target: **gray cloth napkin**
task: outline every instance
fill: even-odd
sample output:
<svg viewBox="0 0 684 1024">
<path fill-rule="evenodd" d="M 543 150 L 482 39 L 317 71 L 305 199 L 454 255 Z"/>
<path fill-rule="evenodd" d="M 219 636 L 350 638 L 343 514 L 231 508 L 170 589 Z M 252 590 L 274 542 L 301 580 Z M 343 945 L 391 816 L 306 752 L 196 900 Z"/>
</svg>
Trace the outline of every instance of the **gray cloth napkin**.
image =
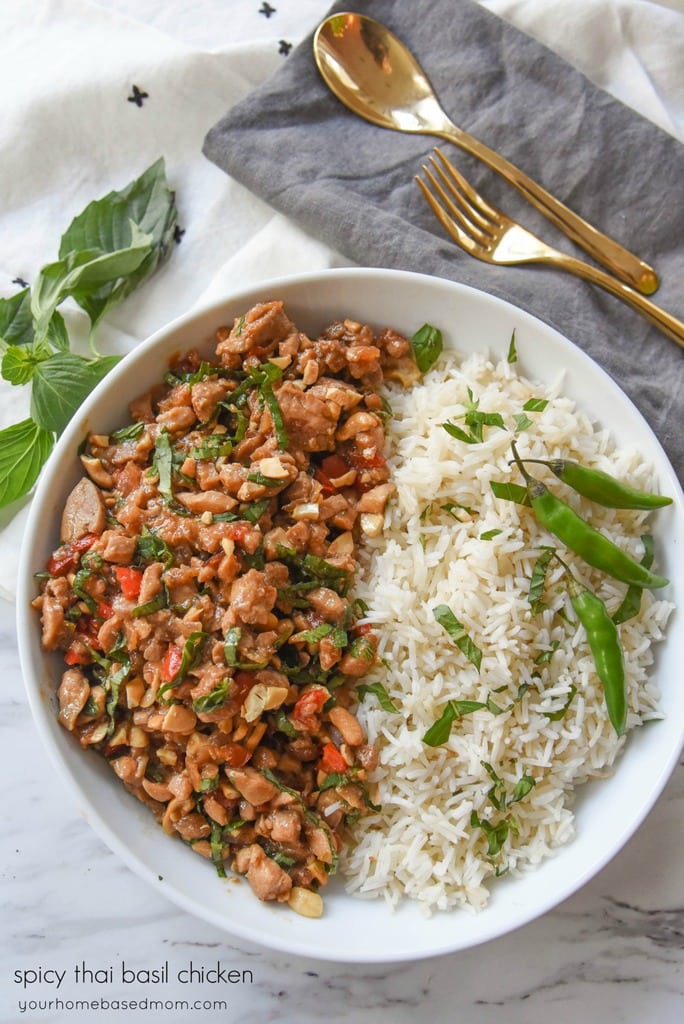
<svg viewBox="0 0 684 1024">
<path fill-rule="evenodd" d="M 347 110 L 328 90 L 317 71 L 308 37 L 268 81 L 233 108 L 207 134 L 203 151 L 212 161 L 302 227 L 360 265 L 405 269 L 453 279 L 506 299 L 554 326 L 601 364 L 631 398 L 656 432 L 681 480 L 684 469 L 684 352 L 614 297 L 565 273 L 537 266 L 502 268 L 486 265 L 465 254 L 444 234 L 412 180 L 436 141 L 429 136 L 407 135 L 370 125 Z M 437 0 L 419 7 L 404 0 L 368 0 L 355 8 L 387 25 L 411 47 L 455 123 L 507 157 L 589 221 L 656 267 L 662 280 L 654 301 L 684 320 L 684 148 L 675 139 L 599 89 L 544 46 L 470 0 Z M 443 144 L 449 156 L 484 195 L 547 241 L 568 252 L 584 255 L 496 174 L 452 145 Z M 331 13 L 351 9 L 345 2 L 333 5 Z"/>
</svg>

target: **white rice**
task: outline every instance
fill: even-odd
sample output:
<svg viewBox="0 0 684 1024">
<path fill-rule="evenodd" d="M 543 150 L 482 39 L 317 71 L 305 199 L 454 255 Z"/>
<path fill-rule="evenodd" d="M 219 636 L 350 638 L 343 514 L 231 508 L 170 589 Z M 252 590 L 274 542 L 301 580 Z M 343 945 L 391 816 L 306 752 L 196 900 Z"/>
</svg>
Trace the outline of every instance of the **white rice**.
<svg viewBox="0 0 684 1024">
<path fill-rule="evenodd" d="M 455 356 L 446 357 L 415 387 L 390 393 L 394 416 L 388 427 L 389 460 L 397 492 L 387 510 L 384 535 L 370 542 L 357 593 L 368 605 L 367 619 L 374 624 L 385 664 L 363 683 L 381 682 L 400 713 L 387 713 L 371 694 L 360 703 L 359 716 L 381 755 L 370 788 L 381 809 L 362 820 L 342 862 L 348 891 L 363 898 L 382 897 L 393 907 L 405 896 L 420 901 L 426 912 L 459 907 L 479 910 L 488 902 L 490 882 L 501 872 L 529 869 L 574 837 L 572 794 L 581 782 L 609 774 L 626 738 L 617 738 L 606 712 L 603 692 L 583 630 L 571 610 L 559 562 L 551 562 L 544 595 L 549 609 L 533 616 L 528 599 L 530 579 L 541 545 L 555 544 L 580 578 L 603 598 L 611 614 L 620 603 L 627 588 L 585 565 L 536 524 L 531 510 L 494 497 L 489 480 L 524 482 L 509 462 L 514 435 L 521 455 L 533 458 L 569 458 L 603 470 L 645 490 L 655 484 L 637 449 L 616 449 L 608 433 L 594 425 L 559 389 L 523 380 L 515 366 L 476 355 L 460 364 Z M 672 605 L 644 590 L 640 614 L 620 627 L 629 693 L 628 730 L 659 716 L 657 687 L 649 677 L 653 642 L 661 640 Z M 656 528 L 644 512 L 603 509 L 576 496 L 543 467 L 530 466 L 551 488 L 638 559 L 642 553 L 640 535 Z M 507 429 L 484 427 L 484 442 L 469 445 L 451 437 L 440 425 L 448 419 L 462 426 L 469 387 L 481 411 L 501 413 Z M 482 709 L 456 720 L 447 743 L 431 748 L 422 739 L 451 699 L 485 701 L 491 698 L 504 713 Z M 480 672 L 465 658 L 433 616 L 433 607 L 447 604 L 482 653 Z M 489 764 L 510 794 L 524 774 L 536 783 L 524 797 L 501 812 L 487 796 L 494 782 L 482 763 Z M 471 824 L 471 812 L 494 827 L 505 818 L 514 819 L 499 853 L 488 857 L 485 831 Z M 527 413 L 533 425 L 515 434 L 516 416 L 529 398 L 549 399 L 544 411 Z M 577 690 L 564 715 L 555 722 L 547 716 L 566 705 L 573 685 Z M 450 502 L 475 510 L 452 515 L 440 507 Z M 559 644 L 547 664 L 536 659 Z M 490 530 L 501 531 L 489 540 L 480 536 Z"/>
</svg>

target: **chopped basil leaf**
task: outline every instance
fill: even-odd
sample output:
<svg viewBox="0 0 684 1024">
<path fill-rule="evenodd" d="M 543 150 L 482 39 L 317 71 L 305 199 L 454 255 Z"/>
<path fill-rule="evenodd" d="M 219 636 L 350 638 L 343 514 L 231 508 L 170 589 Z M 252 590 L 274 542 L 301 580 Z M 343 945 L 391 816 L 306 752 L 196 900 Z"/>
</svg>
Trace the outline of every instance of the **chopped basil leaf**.
<svg viewBox="0 0 684 1024">
<path fill-rule="evenodd" d="M 549 566 L 555 555 L 555 548 L 545 546 L 536 560 L 531 579 L 528 595 L 528 599 L 533 615 L 537 614 L 544 610 L 547 606 L 542 598 Z"/>
<path fill-rule="evenodd" d="M 203 778 L 200 783 L 199 792 L 202 793 L 212 792 L 218 788 L 219 780 L 218 774 L 214 778 Z"/>
<path fill-rule="evenodd" d="M 546 712 L 545 715 L 551 721 L 559 721 L 564 717 L 571 704 L 574 697 L 577 691 L 577 689 L 573 683 L 570 688 L 568 696 L 563 706 L 554 712 Z"/>
<path fill-rule="evenodd" d="M 368 694 L 374 695 L 377 699 L 382 709 L 388 713 L 397 714 L 401 713 L 391 700 L 385 688 L 381 682 L 370 684 L 362 684 L 357 687 L 357 692 L 360 702 Z"/>
<path fill-rule="evenodd" d="M 545 410 L 549 403 L 547 399 L 539 399 L 531 398 L 523 406 L 523 411 L 528 412 L 532 411 L 535 412 L 539 412 Z"/>
<path fill-rule="evenodd" d="M 478 440 L 472 433 L 468 433 L 458 426 L 448 421 L 440 425 L 451 435 L 451 436 L 468 444 L 475 444 Z"/>
<path fill-rule="evenodd" d="M 495 496 L 500 499 L 512 501 L 518 504 L 529 506 L 530 500 L 527 488 L 519 484 L 497 481 L 490 481 L 490 487 Z"/>
<path fill-rule="evenodd" d="M 423 742 L 430 746 L 438 746 L 446 742 L 450 735 L 453 723 L 459 718 L 486 707 L 484 703 L 478 701 L 458 700 L 449 700 L 442 714 L 425 733 L 423 737 Z"/>
<path fill-rule="evenodd" d="M 211 858 L 216 870 L 218 876 L 222 878 L 226 878 L 226 873 L 223 858 L 223 827 L 216 822 L 212 822 L 211 829 L 210 844 Z"/>
<path fill-rule="evenodd" d="M 117 444 L 123 442 L 131 440 L 137 440 L 141 435 L 145 428 L 145 422 L 135 422 L 127 426 L 114 431 L 111 436 L 112 440 Z"/>
<path fill-rule="evenodd" d="M 474 809 L 471 814 L 470 823 L 472 828 L 480 828 L 483 832 L 488 841 L 487 856 L 494 857 L 500 853 L 512 827 L 512 822 L 507 817 L 494 826 L 485 820 L 480 819 Z"/>
<path fill-rule="evenodd" d="M 515 328 L 512 333 L 511 338 L 509 344 L 507 356 L 507 361 L 510 365 L 517 361 L 518 357 L 515 334 Z"/>
<path fill-rule="evenodd" d="M 167 570 L 173 563 L 174 557 L 173 553 L 167 544 L 163 539 L 153 532 L 144 524 L 141 533 L 137 538 L 136 547 L 136 552 L 138 559 L 144 563 L 154 562 L 153 561 L 161 562 Z"/>
<path fill-rule="evenodd" d="M 613 622 L 618 625 L 636 616 L 640 611 L 642 595 L 642 588 L 630 584 L 620 605 L 613 615 Z M 641 538 L 644 548 L 644 552 L 641 561 L 645 568 L 650 568 L 653 562 L 654 552 L 653 536 L 645 533 Z"/>
<path fill-rule="evenodd" d="M 228 695 L 230 687 L 230 681 L 229 677 L 225 677 L 211 692 L 193 701 L 193 710 L 198 713 L 203 713 L 215 710 L 224 703 Z"/>
<path fill-rule="evenodd" d="M 454 518 L 461 522 L 460 518 L 456 513 L 458 511 L 462 511 L 471 516 L 476 516 L 477 514 L 476 510 L 469 506 L 452 502 L 448 502 L 440 506 L 441 510 L 445 511 Z"/>
<path fill-rule="evenodd" d="M 446 631 L 452 640 L 465 656 L 479 671 L 482 657 L 482 652 L 467 634 L 463 625 L 458 621 L 449 607 L 445 605 L 439 605 L 432 609 L 435 619 Z"/>
<path fill-rule="evenodd" d="M 241 627 L 232 627 L 227 630 L 224 640 L 224 656 L 226 663 L 229 667 L 245 670 L 251 670 L 253 671 L 265 668 L 269 662 L 260 663 L 240 661 L 238 658 L 238 648 L 242 633 Z"/>
<path fill-rule="evenodd" d="M 173 499 L 172 484 L 173 454 L 170 437 L 168 432 L 164 427 L 157 436 L 152 462 L 152 466 L 159 479 L 158 487 L 161 494 L 167 501 Z"/>
<path fill-rule="evenodd" d="M 443 350 L 443 338 L 440 330 L 426 323 L 411 337 L 411 346 L 418 369 L 423 373 L 427 372 L 435 363 Z"/>
<path fill-rule="evenodd" d="M 481 534 L 479 539 L 487 541 L 492 539 L 501 534 L 502 530 L 498 528 L 496 528 L 485 531 Z"/>
<path fill-rule="evenodd" d="M 133 618 L 143 617 L 154 613 L 168 607 L 169 603 L 169 592 L 163 584 L 160 591 L 148 601 L 132 608 L 130 613 Z"/>
<path fill-rule="evenodd" d="M 312 628 L 298 633 L 290 639 L 309 643 L 316 643 L 333 631 L 333 626 L 328 623 L 321 623 L 317 626 Z"/>
<path fill-rule="evenodd" d="M 516 432 L 520 432 L 533 426 L 533 422 L 524 412 L 519 414 L 514 414 L 514 418 L 516 425 Z"/>
<path fill-rule="evenodd" d="M 552 641 L 549 649 L 540 653 L 535 659 L 535 664 L 540 665 L 549 663 L 552 659 L 553 655 L 560 645 L 560 641 L 555 640 Z"/>
</svg>

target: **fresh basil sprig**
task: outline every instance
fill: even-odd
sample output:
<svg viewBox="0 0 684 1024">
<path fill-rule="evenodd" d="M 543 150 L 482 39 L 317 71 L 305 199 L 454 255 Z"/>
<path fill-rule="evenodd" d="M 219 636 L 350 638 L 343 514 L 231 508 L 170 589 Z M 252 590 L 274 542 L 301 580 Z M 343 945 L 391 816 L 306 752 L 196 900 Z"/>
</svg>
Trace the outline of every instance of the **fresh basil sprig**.
<svg viewBox="0 0 684 1024">
<path fill-rule="evenodd" d="M 30 492 L 59 435 L 85 398 L 117 362 L 118 356 L 99 356 L 94 346 L 94 330 L 108 310 L 140 285 L 169 254 L 175 234 L 177 215 L 174 193 L 168 187 L 163 159 L 159 159 L 121 191 L 113 191 L 93 202 L 75 217 L 61 238 L 57 260 L 42 267 L 32 288 L 25 288 L 9 298 L 0 299 L 0 375 L 14 386 L 31 386 L 30 417 L 0 431 L 0 508 L 10 504 Z M 91 357 L 73 353 L 66 325 L 58 307 L 69 298 L 86 311 L 90 321 Z"/>
</svg>

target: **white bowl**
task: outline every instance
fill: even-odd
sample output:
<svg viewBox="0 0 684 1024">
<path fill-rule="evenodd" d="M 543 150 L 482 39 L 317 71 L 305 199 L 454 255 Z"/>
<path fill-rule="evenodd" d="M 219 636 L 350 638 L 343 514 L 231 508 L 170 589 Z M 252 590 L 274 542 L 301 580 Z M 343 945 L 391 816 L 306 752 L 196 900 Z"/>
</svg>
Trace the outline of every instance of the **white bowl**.
<svg viewBox="0 0 684 1024">
<path fill-rule="evenodd" d="M 636 443 L 644 458 L 654 465 L 661 490 L 675 498 L 674 504 L 658 513 L 659 568 L 673 581 L 665 596 L 681 593 L 684 495 L 661 446 L 635 407 L 603 370 L 561 335 L 537 319 L 503 301 L 461 285 L 422 275 L 352 268 L 267 282 L 163 328 L 124 359 L 97 388 L 68 426 L 47 465 L 32 503 L 22 554 L 18 593 L 18 632 L 22 667 L 32 712 L 43 741 L 90 824 L 127 865 L 181 907 L 233 935 L 275 949 L 325 960 L 367 963 L 410 960 L 464 949 L 505 934 L 553 908 L 593 877 L 624 845 L 651 809 L 676 764 L 684 739 L 684 697 L 680 663 L 684 640 L 684 617 L 673 616 L 666 642 L 658 647 L 655 673 L 661 689 L 664 720 L 632 733 L 611 779 L 581 787 L 576 804 L 576 839 L 534 871 L 495 882 L 488 907 L 476 914 L 459 911 L 426 916 L 409 900 L 394 913 L 380 900 L 362 900 L 346 895 L 341 877 L 326 889 L 324 917 L 308 920 L 282 907 L 259 903 L 246 883 L 218 879 L 211 864 L 163 832 L 146 809 L 129 795 L 100 756 L 84 752 L 56 721 L 54 692 L 61 673 L 61 657 L 41 650 L 39 624 L 28 604 L 36 592 L 33 578 L 58 542 L 58 525 L 64 500 L 80 474 L 76 450 L 86 431 L 107 432 L 128 422 L 127 402 L 160 378 L 172 353 L 211 343 L 214 330 L 260 301 L 282 298 L 292 319 L 303 330 L 314 333 L 338 317 L 348 317 L 412 333 L 427 320 L 443 329 L 445 343 L 466 354 L 479 349 L 505 356 L 514 328 L 522 371 L 541 380 L 555 380 L 561 370 L 565 372 L 565 392 L 614 433 L 619 443 Z"/>
</svg>

